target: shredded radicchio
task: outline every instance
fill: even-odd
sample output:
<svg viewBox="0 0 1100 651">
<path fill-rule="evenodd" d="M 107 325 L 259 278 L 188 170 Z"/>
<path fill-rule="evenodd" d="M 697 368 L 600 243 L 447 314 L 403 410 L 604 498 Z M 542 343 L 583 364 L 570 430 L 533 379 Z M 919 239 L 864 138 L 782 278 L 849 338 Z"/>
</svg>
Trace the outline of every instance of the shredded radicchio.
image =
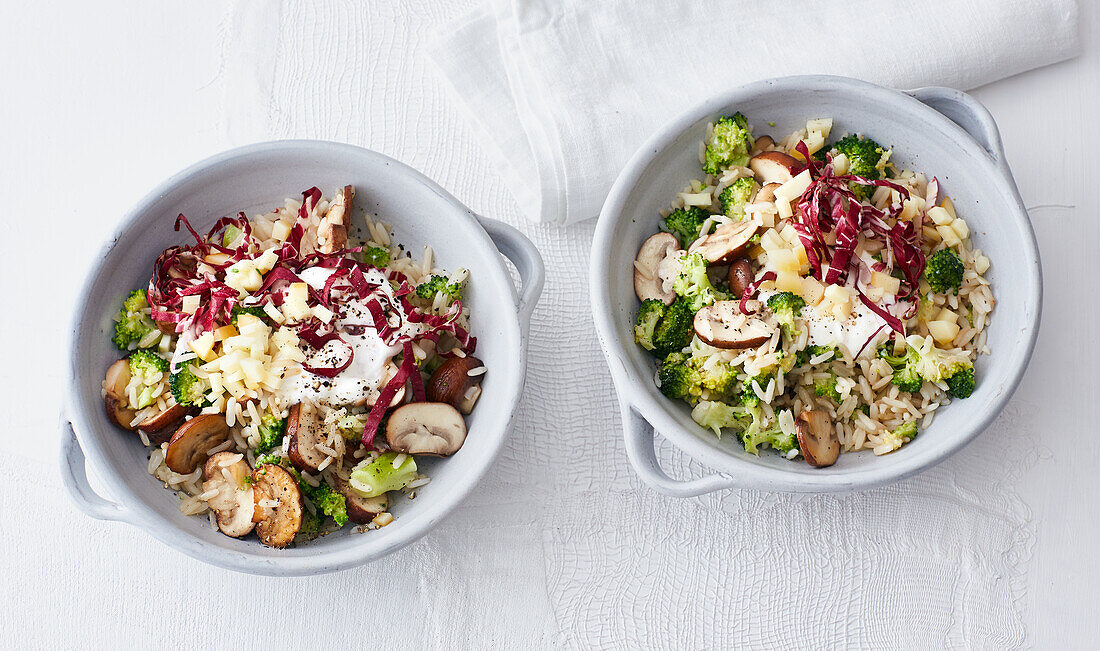
<svg viewBox="0 0 1100 651">
<path fill-rule="evenodd" d="M 873 266 L 876 271 L 887 272 L 897 269 L 902 272 L 900 300 L 912 300 L 911 311 L 916 309 L 919 279 L 925 265 L 925 257 L 921 248 L 923 223 L 919 217 L 909 222 L 898 219 L 902 208 L 902 202 L 893 202 L 884 211 L 861 203 L 850 186 L 888 187 L 897 192 L 903 201 L 911 196 L 906 188 L 884 179 L 873 180 L 853 175 L 834 175 L 830 157 L 826 164 L 812 160 L 804 141 L 795 147 L 805 160 L 812 180 L 797 202 L 796 218 L 792 224 L 805 250 L 813 276 L 827 284 L 845 285 L 852 269 L 858 272 L 863 263 L 854 255 L 860 236 L 883 241 L 883 262 Z M 903 322 L 859 292 L 861 301 L 882 318 L 896 331 L 903 332 Z M 829 245 L 826 238 L 827 233 L 833 233 L 835 244 Z M 887 220 L 895 221 L 892 227 Z"/>
<path fill-rule="evenodd" d="M 299 274 L 309 267 L 320 267 L 333 270 L 320 291 L 309 285 L 307 305 L 326 307 L 338 318 L 344 314 L 342 303 L 352 298 L 365 302 L 375 329 L 388 346 L 401 346 L 403 358 L 399 370 L 382 389 L 363 430 L 363 443 L 372 446 L 376 430 L 398 390 L 409 383 L 414 401 L 425 401 L 425 387 L 415 359 L 413 344 L 419 341 L 437 342 L 442 333 L 451 333 L 464 354 L 474 353 L 477 340 L 457 324 L 464 308 L 457 300 L 444 315 L 424 314 L 406 298 L 416 291 L 404 274 L 386 269 L 386 279 L 398 288 L 394 290 L 367 279 L 366 272 L 376 268 L 348 256 L 362 250 L 358 247 L 301 256 L 301 245 L 313 209 L 321 201 L 321 191 L 314 187 L 302 193 L 302 204 L 295 222 L 282 246 L 275 250 L 277 262 L 265 275 L 261 288 L 251 293 L 248 305 L 280 307 L 285 301 L 285 290 L 290 284 L 304 282 Z M 147 294 L 154 320 L 173 324 L 178 334 L 188 330 L 195 336 L 231 322 L 233 309 L 240 302 L 240 293 L 219 279 L 232 264 L 255 257 L 259 251 L 250 223 L 244 213 L 219 219 L 204 237 L 197 232 L 182 213 L 176 218 L 175 231 L 185 228 L 196 242 L 189 246 L 180 245 L 167 248 L 155 262 Z M 318 351 L 334 340 L 346 347 L 346 356 L 333 355 L 333 364 L 324 366 L 303 365 L 305 371 L 331 379 L 352 365 L 354 349 L 332 326 L 314 318 L 295 325 L 301 340 Z M 222 246 L 219 234 L 232 225 L 241 231 L 233 247 Z M 185 297 L 198 297 L 198 306 L 193 313 L 183 312 Z M 344 329 L 352 336 L 364 334 L 368 325 L 352 325 Z M 452 351 L 438 351 L 447 357 L 457 354 Z"/>
</svg>

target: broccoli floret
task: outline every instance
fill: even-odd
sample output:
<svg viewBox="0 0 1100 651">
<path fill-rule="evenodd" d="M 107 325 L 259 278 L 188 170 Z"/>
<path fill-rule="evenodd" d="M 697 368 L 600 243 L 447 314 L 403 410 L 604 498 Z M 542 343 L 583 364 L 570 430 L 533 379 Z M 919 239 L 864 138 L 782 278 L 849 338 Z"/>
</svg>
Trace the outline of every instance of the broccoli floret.
<svg viewBox="0 0 1100 651">
<path fill-rule="evenodd" d="M 721 438 L 723 428 L 732 428 L 742 432 L 751 420 L 746 407 L 732 405 L 717 401 L 700 401 L 693 409 L 691 413 L 693 420 L 700 425 L 713 431 L 717 437 Z"/>
<path fill-rule="evenodd" d="M 730 117 L 720 117 L 714 124 L 711 136 L 706 143 L 703 170 L 709 174 L 718 174 L 721 169 L 736 166 L 745 166 L 749 159 L 749 154 L 754 142 L 749 132 L 747 119 L 739 112 Z"/>
<path fill-rule="evenodd" d="M 772 423 L 765 420 L 759 407 L 755 406 L 748 409 L 753 419 L 748 428 L 742 433 L 741 438 L 747 452 L 757 455 L 759 447 L 766 445 L 785 455 L 798 447 L 797 436 L 793 433 L 785 433 L 779 425 L 777 417 Z"/>
<path fill-rule="evenodd" d="M 312 501 L 319 511 L 332 518 L 337 526 L 343 526 L 348 520 L 345 497 L 326 483 L 314 487 L 301 480 L 299 484 L 303 493 Z"/>
<path fill-rule="evenodd" d="M 974 390 L 973 365 L 966 353 L 947 351 L 935 347 L 932 339 L 914 335 L 906 339 L 907 349 L 900 357 L 891 355 L 885 346 L 880 347 L 878 355 L 887 361 L 894 370 L 892 382 L 902 390 L 909 392 L 917 392 L 921 390 L 924 381 L 936 382 L 945 381 L 949 386 L 949 394 L 953 397 L 967 397 Z M 954 389 L 951 381 L 955 382 Z"/>
<path fill-rule="evenodd" d="M 779 323 L 784 336 L 789 340 L 793 340 L 801 334 L 801 330 L 797 328 L 795 319 L 799 316 L 806 303 L 800 296 L 791 292 L 780 292 L 770 297 L 766 303 Z"/>
<path fill-rule="evenodd" d="M 723 213 L 728 217 L 739 220 L 743 220 L 745 215 L 744 208 L 749 202 L 756 182 L 750 177 L 744 177 L 737 180 L 720 193 L 719 198 Z"/>
<path fill-rule="evenodd" d="M 747 452 L 758 455 L 760 446 L 768 446 L 784 454 L 797 447 L 797 439 L 795 435 L 783 432 L 778 423 L 778 419 L 770 423 L 766 422 L 758 405 L 737 406 L 715 401 L 702 401 L 692 410 L 692 417 L 698 424 L 712 430 L 720 437 L 722 428 L 728 428 L 736 431 Z"/>
<path fill-rule="evenodd" d="M 701 394 L 702 379 L 696 367 L 690 363 L 691 357 L 682 353 L 672 353 L 665 358 L 658 369 L 658 377 L 661 393 L 670 398 L 687 400 L 693 403 Z"/>
<path fill-rule="evenodd" d="M 272 413 L 266 413 L 262 418 L 258 428 L 259 440 L 254 449 L 257 454 L 262 454 L 281 444 L 285 434 L 287 421 L 278 417 Z"/>
<path fill-rule="evenodd" d="M 956 369 L 953 374 L 945 378 L 948 388 L 946 392 L 950 397 L 963 399 L 967 398 L 972 394 L 975 387 L 975 379 L 973 365 L 969 366 L 963 366 Z"/>
<path fill-rule="evenodd" d="M 709 217 L 708 213 L 696 206 L 691 206 L 672 211 L 669 215 L 662 220 L 662 229 L 674 235 L 682 246 L 687 247 L 700 237 L 703 223 Z"/>
<path fill-rule="evenodd" d="M 264 310 L 262 306 L 244 306 L 237 304 L 231 309 L 231 323 L 235 328 L 238 323 L 238 317 L 242 314 L 248 314 L 258 318 L 267 323 L 270 319 Z"/>
<path fill-rule="evenodd" d="M 704 307 L 710 305 L 719 300 L 725 300 L 729 298 L 725 293 L 713 287 L 707 274 L 707 262 L 700 253 L 685 255 L 680 261 L 680 270 L 674 282 L 673 288 L 676 294 L 686 299 L 688 306 L 692 313 L 697 312 Z"/>
<path fill-rule="evenodd" d="M 891 434 L 900 439 L 907 438 L 911 440 L 915 438 L 918 432 L 917 421 L 907 421 L 892 431 Z"/>
<path fill-rule="evenodd" d="M 132 344 L 139 342 L 151 332 L 157 328 L 151 317 L 143 311 L 149 307 L 145 290 L 133 290 L 124 301 L 118 315 L 115 327 L 115 334 L 112 339 L 115 345 L 121 350 L 128 350 Z"/>
<path fill-rule="evenodd" d="M 349 482 L 354 490 L 364 497 L 377 497 L 387 492 L 401 489 L 416 477 L 417 467 L 412 456 L 406 456 L 405 460 L 396 468 L 392 465 L 398 453 L 394 452 L 388 452 L 381 455 L 374 460 L 365 460 L 356 465 L 351 474 Z"/>
<path fill-rule="evenodd" d="M 957 295 L 960 288 L 964 271 L 964 266 L 958 254 L 953 249 L 943 249 L 931 255 L 927 260 L 923 276 L 928 283 L 932 291 L 938 293 L 945 293 L 949 291 Z"/>
<path fill-rule="evenodd" d="M 433 300 L 437 294 L 443 294 L 449 297 L 452 302 L 461 299 L 462 291 L 461 283 L 455 282 L 449 282 L 445 276 L 433 275 L 430 279 L 416 287 L 416 294 L 420 297 L 427 300 Z"/>
<path fill-rule="evenodd" d="M 760 399 L 753 387 L 754 382 L 760 386 L 762 390 L 766 390 L 773 377 L 769 374 L 762 374 L 755 377 L 747 379 L 743 384 L 740 394 L 740 398 L 743 404 L 750 406 L 755 406 L 759 405 Z"/>
<path fill-rule="evenodd" d="M 816 345 L 810 345 L 795 354 L 795 366 L 800 366 L 808 363 L 813 357 L 818 357 L 828 351 L 833 351 L 833 359 L 839 357 L 839 352 L 835 347 L 831 347 Z"/>
<path fill-rule="evenodd" d="M 882 177 L 882 171 L 889 156 L 889 152 L 872 139 L 864 138 L 854 135 L 848 135 L 838 141 L 833 145 L 832 149 L 845 155 L 848 161 L 848 174 L 871 180 L 876 180 Z M 862 199 L 866 199 L 874 192 L 874 186 L 865 186 L 854 183 L 849 187 Z"/>
<path fill-rule="evenodd" d="M 157 373 L 169 372 L 169 362 L 151 350 L 147 349 L 140 349 L 133 352 L 129 357 L 129 363 L 131 374 L 148 376 Z"/>
<path fill-rule="evenodd" d="M 684 299 L 678 297 L 672 304 L 665 306 L 660 300 L 650 299 L 644 301 L 639 311 L 635 331 L 635 340 L 642 346 L 662 358 L 673 352 L 679 351 L 690 343 L 693 333 L 693 314 Z"/>
<path fill-rule="evenodd" d="M 184 363 L 169 377 L 169 385 L 173 396 L 178 404 L 189 406 L 203 407 L 209 403 L 205 396 L 210 387 L 209 380 L 197 377 L 194 372 L 192 363 Z"/>
<path fill-rule="evenodd" d="M 363 260 L 366 264 L 380 268 L 384 267 L 390 262 L 391 258 L 390 252 L 387 248 L 371 246 L 362 251 Z"/>
<path fill-rule="evenodd" d="M 839 405 L 842 401 L 841 396 L 837 390 L 837 376 L 829 374 L 829 376 L 815 380 L 814 385 L 814 391 L 817 396 L 829 398 Z"/>
</svg>

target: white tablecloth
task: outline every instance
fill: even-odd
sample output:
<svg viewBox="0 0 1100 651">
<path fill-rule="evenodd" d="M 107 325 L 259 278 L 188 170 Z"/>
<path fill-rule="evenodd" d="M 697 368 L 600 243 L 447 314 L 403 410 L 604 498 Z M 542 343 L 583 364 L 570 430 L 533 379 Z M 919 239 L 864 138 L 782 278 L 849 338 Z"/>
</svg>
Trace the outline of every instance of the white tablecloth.
<svg viewBox="0 0 1100 651">
<path fill-rule="evenodd" d="M 426 35 L 473 4 L 409 0 L 391 3 L 324 2 L 305 8 L 263 3 L 28 3 L 8 11 L 0 29 L 5 135 L 1 181 L 7 206 L 2 246 L 3 330 L 10 366 L 2 381 L 10 402 L 0 417 L 0 647 L 263 647 L 349 645 L 391 648 L 889 647 L 1080 648 L 1100 638 L 1100 567 L 1093 559 L 1100 532 L 1093 477 L 1100 440 L 1090 409 L 1100 397 L 1094 329 L 1100 315 L 1092 297 L 1099 230 L 1091 176 L 1100 142 L 1094 115 L 1100 96 L 1100 22 L 1091 3 L 1083 3 L 1084 57 L 985 87 L 975 93 L 999 119 L 1009 159 L 1038 232 L 1047 281 L 1043 329 L 1031 368 L 1006 413 L 973 444 L 937 468 L 892 487 L 845 496 L 799 497 L 744 491 L 684 500 L 663 497 L 643 487 L 626 464 L 612 390 L 588 314 L 586 269 L 593 226 L 522 225 L 515 204 L 423 55 Z M 61 353 L 70 296 L 118 215 L 162 178 L 205 155 L 252 141 L 287 137 L 327 138 L 369 146 L 420 168 L 478 212 L 522 226 L 545 254 L 549 282 L 532 327 L 530 376 L 513 435 L 476 493 L 422 541 L 373 565 L 334 575 L 288 580 L 245 577 L 192 561 L 126 525 L 89 520 L 68 504 L 56 477 L 56 413 L 66 367 Z M 674 473 L 699 474 L 701 467 L 662 443 L 660 457 Z M 242 28 L 262 20 L 267 30 Z"/>
</svg>

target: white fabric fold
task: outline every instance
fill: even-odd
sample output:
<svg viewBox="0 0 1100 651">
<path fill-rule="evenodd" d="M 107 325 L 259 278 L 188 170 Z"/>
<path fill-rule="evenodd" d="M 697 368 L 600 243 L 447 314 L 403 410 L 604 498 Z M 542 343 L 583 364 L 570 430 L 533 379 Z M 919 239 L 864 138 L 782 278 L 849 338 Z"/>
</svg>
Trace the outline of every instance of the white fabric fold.
<svg viewBox="0 0 1100 651">
<path fill-rule="evenodd" d="M 927 0 L 917 3 L 882 3 L 876 0 L 732 0 L 636 2 L 632 0 L 492 0 L 440 34 L 428 53 L 466 108 L 486 151 L 493 159 L 525 214 L 532 220 L 567 224 L 595 217 L 618 171 L 648 135 L 679 113 L 714 94 L 755 80 L 794 74 L 841 74 L 899 88 L 938 85 L 967 89 L 1074 56 L 1079 48 L 1076 0 Z"/>
</svg>

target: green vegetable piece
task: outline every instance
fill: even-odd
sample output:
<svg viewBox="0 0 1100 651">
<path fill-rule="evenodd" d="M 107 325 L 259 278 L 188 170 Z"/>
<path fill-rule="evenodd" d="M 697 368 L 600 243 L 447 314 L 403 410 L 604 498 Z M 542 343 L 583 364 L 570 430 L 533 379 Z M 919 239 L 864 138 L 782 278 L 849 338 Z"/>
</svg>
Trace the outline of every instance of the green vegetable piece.
<svg viewBox="0 0 1100 651">
<path fill-rule="evenodd" d="M 417 467 L 415 461 L 411 455 L 406 455 L 405 460 L 395 469 L 393 464 L 398 455 L 395 451 L 382 454 L 373 461 L 365 460 L 356 465 L 351 474 L 349 482 L 353 489 L 362 496 L 368 498 L 377 497 L 391 491 L 398 490 L 402 488 L 415 478 L 417 471 Z"/>
<path fill-rule="evenodd" d="M 816 380 L 814 383 L 814 389 L 815 395 L 828 398 L 834 401 L 838 405 L 843 401 L 837 389 L 837 379 L 835 375 L 830 376 Z"/>
<path fill-rule="evenodd" d="M 224 228 L 221 245 L 226 248 L 233 248 L 238 239 L 243 235 L 243 230 L 234 224 L 230 224 Z"/>
<path fill-rule="evenodd" d="M 691 206 L 672 211 L 668 216 L 662 219 L 662 230 L 673 234 L 677 239 L 682 247 L 686 248 L 701 236 L 701 229 L 704 222 L 710 215 L 697 206 Z"/>
<path fill-rule="evenodd" d="M 756 184 L 752 177 L 744 177 L 737 180 L 720 193 L 719 198 L 723 213 L 732 219 L 743 220 L 745 216 L 744 208 L 749 202 Z"/>
<path fill-rule="evenodd" d="M 390 251 L 387 248 L 371 246 L 365 249 L 362 253 L 363 260 L 365 263 L 378 268 L 382 268 L 389 264 L 391 257 Z"/>
<path fill-rule="evenodd" d="M 907 438 L 911 440 L 915 438 L 918 432 L 917 421 L 907 421 L 893 430 L 891 434 L 899 438 Z"/>
<path fill-rule="evenodd" d="M 258 427 L 259 440 L 254 449 L 255 454 L 263 454 L 281 444 L 286 430 L 287 420 L 280 418 L 274 414 L 269 412 L 264 414 Z"/>
<path fill-rule="evenodd" d="M 119 312 L 115 326 L 115 333 L 111 340 L 121 350 L 129 350 L 131 345 L 135 345 L 151 332 L 157 328 L 151 317 L 143 311 L 149 307 L 145 290 L 133 290 L 123 302 Z"/>
<path fill-rule="evenodd" d="M 680 269 L 674 283 L 673 288 L 676 294 L 684 298 L 692 314 L 709 305 L 721 300 L 727 300 L 729 296 L 712 285 L 707 274 L 708 264 L 701 254 L 695 253 L 684 256 L 680 261 Z"/>
<path fill-rule="evenodd" d="M 957 252 L 951 249 L 943 249 L 931 255 L 927 260 L 923 276 L 933 292 L 945 294 L 949 291 L 957 295 L 960 288 L 964 271 L 964 266 Z"/>
<path fill-rule="evenodd" d="M 883 147 L 873 140 L 855 135 L 848 135 L 838 141 L 833 145 L 832 149 L 839 153 L 843 153 L 848 161 L 848 174 L 871 180 L 881 179 L 888 153 Z M 875 186 L 865 186 L 854 183 L 849 186 L 860 199 L 866 199 L 875 191 Z"/>
<path fill-rule="evenodd" d="M 799 296 L 791 292 L 780 292 L 770 297 L 766 303 L 779 323 L 783 334 L 789 341 L 799 337 L 802 331 L 797 327 L 796 319 L 806 305 L 805 301 Z"/>
<path fill-rule="evenodd" d="M 722 116 L 715 123 L 710 137 L 707 141 L 705 146 L 703 171 L 709 174 L 717 175 L 721 169 L 737 166 L 743 166 L 747 164 L 749 159 L 749 154 L 754 142 L 749 132 L 747 119 L 739 112 L 730 117 Z"/>
<path fill-rule="evenodd" d="M 237 328 L 238 322 L 238 317 L 242 314 L 248 314 L 257 317 L 266 323 L 270 323 L 270 317 L 267 315 L 262 306 L 243 306 L 238 304 L 233 307 L 231 311 L 231 325 Z"/>
<path fill-rule="evenodd" d="M 444 294 L 452 301 L 460 300 L 462 296 L 462 288 L 461 283 L 455 282 L 448 282 L 448 278 L 434 274 L 430 279 L 419 285 L 416 289 L 416 294 L 421 298 L 428 300 L 433 300 L 437 294 Z"/>
<path fill-rule="evenodd" d="M 169 379 L 169 385 L 176 402 L 182 405 L 201 407 L 209 404 L 205 396 L 211 387 L 209 380 L 197 377 L 194 372 L 194 362 L 185 362 L 178 367 L 177 372 L 171 375 Z"/>
</svg>

